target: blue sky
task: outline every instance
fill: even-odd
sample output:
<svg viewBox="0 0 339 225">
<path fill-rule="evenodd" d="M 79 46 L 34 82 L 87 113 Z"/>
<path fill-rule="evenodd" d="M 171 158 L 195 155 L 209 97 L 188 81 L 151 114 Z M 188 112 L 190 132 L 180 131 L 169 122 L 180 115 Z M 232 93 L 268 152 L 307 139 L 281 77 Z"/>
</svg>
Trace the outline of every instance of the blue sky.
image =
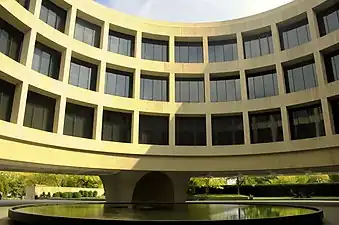
<svg viewBox="0 0 339 225">
<path fill-rule="evenodd" d="M 277 7 L 292 1 L 293 0 L 95 0 L 98 2 L 107 6 L 126 13 L 158 20 L 185 22 L 195 22 L 218 21 L 233 19 L 255 14 Z"/>
</svg>

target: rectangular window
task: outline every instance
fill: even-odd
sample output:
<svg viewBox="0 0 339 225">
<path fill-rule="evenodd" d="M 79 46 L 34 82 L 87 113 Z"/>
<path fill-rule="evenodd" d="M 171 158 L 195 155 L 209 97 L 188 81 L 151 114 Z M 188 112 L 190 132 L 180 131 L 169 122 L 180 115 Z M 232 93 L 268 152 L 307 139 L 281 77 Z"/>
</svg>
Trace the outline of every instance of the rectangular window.
<svg viewBox="0 0 339 225">
<path fill-rule="evenodd" d="M 64 125 L 64 135 L 66 135 L 85 138 L 91 139 L 92 138 L 93 130 L 93 126 L 94 110 L 93 108 L 77 105 L 71 103 L 67 103 L 66 105 L 66 109 Z"/>
<path fill-rule="evenodd" d="M 106 72 L 105 93 L 107 94 L 130 98 L 132 97 L 133 77 L 132 79 L 133 74 L 131 73 L 109 69 Z"/>
<path fill-rule="evenodd" d="M 272 36 L 271 32 L 267 32 L 262 34 L 254 36 L 248 37 L 244 37 L 244 48 L 245 58 L 247 59 L 265 55 L 270 54 L 274 52 L 273 47 L 273 43 Z"/>
<path fill-rule="evenodd" d="M 226 116 L 212 115 L 212 141 L 213 145 L 231 145 L 244 144 L 243 122 L 243 119 L 241 115 L 239 116 Z"/>
<path fill-rule="evenodd" d="M 128 56 L 133 57 L 134 55 L 134 49 L 135 37 L 131 35 L 129 35 L 114 31 L 110 30 L 109 35 L 108 46 L 108 50 L 112 52 Z"/>
<path fill-rule="evenodd" d="M 17 61 L 19 61 L 21 49 L 23 38 L 24 35 L 18 30 L 0 18 L 0 52 Z"/>
<path fill-rule="evenodd" d="M 289 110 L 290 125 L 292 140 L 310 138 L 323 136 L 325 135 L 325 131 L 322 112 L 321 106 L 317 104 L 317 105 L 303 107 Z"/>
<path fill-rule="evenodd" d="M 168 78 L 164 77 L 147 76 L 143 75 L 142 74 L 141 79 L 140 98 L 145 100 L 162 101 L 168 101 Z"/>
<path fill-rule="evenodd" d="M 305 20 L 283 27 L 280 30 L 280 40 L 282 40 L 281 45 L 281 49 L 283 50 L 295 47 L 299 45 L 301 45 L 310 41 L 311 40 L 309 28 L 308 21 L 306 18 Z"/>
<path fill-rule="evenodd" d="M 120 142 L 131 143 L 131 114 L 127 113 L 114 112 L 110 111 L 104 110 L 103 114 L 102 131 L 102 140 Z"/>
<path fill-rule="evenodd" d="M 26 9 L 28 10 L 29 8 L 30 0 L 15 0 Z"/>
<path fill-rule="evenodd" d="M 142 59 L 143 59 L 168 62 L 168 41 L 156 40 L 144 38 L 142 40 Z"/>
<path fill-rule="evenodd" d="M 324 55 L 324 59 L 326 71 L 327 78 L 328 82 L 333 82 L 339 80 L 339 51 L 336 51 L 327 55 Z"/>
<path fill-rule="evenodd" d="M 203 78 L 176 78 L 175 82 L 176 96 L 176 102 L 203 102 L 205 101 L 204 92 L 204 82 Z"/>
<path fill-rule="evenodd" d="M 251 99 L 260 98 L 278 95 L 277 76 L 275 71 L 269 71 L 260 73 L 254 74 L 249 75 L 247 78 L 248 98 Z"/>
<path fill-rule="evenodd" d="M 13 100 L 15 91 L 15 86 L 5 81 L 0 79 L 0 120 L 4 120 L 9 122 L 10 120 L 12 109 Z"/>
<path fill-rule="evenodd" d="M 175 139 L 176 145 L 189 146 L 205 146 L 206 144 L 206 121 L 205 117 L 180 117 L 176 116 L 175 121 L 176 122 L 175 126 L 176 134 Z"/>
<path fill-rule="evenodd" d="M 339 29 L 339 5 L 337 2 L 335 5 L 328 8 L 318 13 L 317 16 L 320 34 L 322 36 L 323 36 L 332 32 L 338 29 Z"/>
<path fill-rule="evenodd" d="M 168 145 L 169 139 L 169 118 L 164 116 L 154 116 L 140 115 L 139 122 L 139 143 L 142 144 L 164 145 Z"/>
<path fill-rule="evenodd" d="M 32 69 L 38 72 L 48 76 L 55 79 L 58 79 L 59 75 L 59 70 L 61 57 L 61 53 L 42 44 L 38 42 L 35 44 L 35 48 L 33 58 Z"/>
<path fill-rule="evenodd" d="M 75 30 L 74 34 L 74 38 L 80 41 L 88 44 L 95 47 L 99 48 L 100 42 L 100 33 L 101 29 L 99 26 L 82 19 L 78 18 L 76 18 Z"/>
<path fill-rule="evenodd" d="M 335 129 L 335 133 L 338 134 L 339 134 L 339 99 L 336 99 L 331 101 L 332 111 L 332 116 L 334 124 Z"/>
<path fill-rule="evenodd" d="M 241 99 L 240 78 L 238 76 L 234 77 L 222 77 L 218 75 L 215 76 L 211 75 L 210 82 L 211 102 L 220 102 L 233 101 L 237 101 L 241 100 Z"/>
<path fill-rule="evenodd" d="M 286 89 L 287 93 L 295 92 L 311 88 L 316 87 L 318 86 L 316 74 L 314 61 L 310 61 L 308 62 L 304 62 L 300 64 L 292 66 L 294 67 L 285 68 L 285 73 Z"/>
<path fill-rule="evenodd" d="M 203 63 L 203 46 L 201 42 L 175 42 L 175 62 L 180 63 Z"/>
<path fill-rule="evenodd" d="M 42 0 L 42 3 L 40 13 L 40 19 L 52 27 L 60 31 L 60 32 L 64 32 L 67 12 L 63 9 L 48 0 Z"/>
<path fill-rule="evenodd" d="M 281 115 L 280 111 L 278 112 L 271 112 L 259 114 L 256 114 L 250 115 L 251 138 L 251 141 L 253 144 L 258 143 L 263 143 L 276 142 L 283 141 L 283 131 L 282 126 Z"/>
<path fill-rule="evenodd" d="M 209 44 L 209 62 L 221 62 L 237 60 L 238 59 L 237 46 L 236 40 L 225 40 L 221 41 L 209 41 L 208 46 Z"/>
<path fill-rule="evenodd" d="M 24 126 L 37 129 L 46 131 L 51 132 L 53 131 L 54 115 L 56 100 L 52 98 L 38 94 L 34 92 L 29 91 L 27 96 L 27 100 L 25 113 L 24 120 Z"/>
<path fill-rule="evenodd" d="M 86 89 L 88 89 L 94 91 L 96 90 L 97 70 L 97 66 L 89 63 L 72 58 L 70 68 L 69 84 Z"/>
</svg>

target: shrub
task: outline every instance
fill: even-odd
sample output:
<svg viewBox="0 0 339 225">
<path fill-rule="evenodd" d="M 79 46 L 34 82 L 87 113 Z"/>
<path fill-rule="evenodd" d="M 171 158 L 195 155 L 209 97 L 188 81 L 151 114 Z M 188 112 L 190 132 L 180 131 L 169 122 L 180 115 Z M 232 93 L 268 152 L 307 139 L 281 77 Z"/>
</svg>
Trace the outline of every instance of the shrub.
<svg viewBox="0 0 339 225">
<path fill-rule="evenodd" d="M 88 197 L 93 197 L 93 192 L 91 191 L 88 192 Z"/>
<path fill-rule="evenodd" d="M 75 198 L 81 198 L 81 194 L 78 192 L 74 192 L 72 197 Z"/>
<path fill-rule="evenodd" d="M 87 191 L 83 191 L 83 197 L 88 197 L 88 192 Z"/>
<path fill-rule="evenodd" d="M 84 195 L 84 191 L 82 190 L 79 191 L 79 192 L 82 197 Z"/>
<path fill-rule="evenodd" d="M 97 191 L 93 191 L 93 197 L 97 197 L 98 196 L 98 192 Z"/>
<path fill-rule="evenodd" d="M 51 198 L 51 194 L 52 193 L 48 192 L 46 197 L 49 198 Z"/>
<path fill-rule="evenodd" d="M 45 198 L 46 196 L 46 195 L 44 191 L 40 196 L 40 198 Z"/>
<path fill-rule="evenodd" d="M 60 198 L 61 196 L 61 192 L 55 192 L 53 195 L 53 197 Z"/>
<path fill-rule="evenodd" d="M 68 192 L 65 192 L 61 194 L 61 197 L 64 198 L 69 198 L 69 196 Z"/>
</svg>

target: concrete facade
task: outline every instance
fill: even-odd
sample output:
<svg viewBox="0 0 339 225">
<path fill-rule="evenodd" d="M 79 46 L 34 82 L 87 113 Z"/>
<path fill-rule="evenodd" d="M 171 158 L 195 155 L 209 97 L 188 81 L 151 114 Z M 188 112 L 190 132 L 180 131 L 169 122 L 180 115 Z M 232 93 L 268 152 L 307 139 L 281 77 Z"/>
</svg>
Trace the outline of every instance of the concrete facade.
<svg viewBox="0 0 339 225">
<path fill-rule="evenodd" d="M 128 179 L 123 182 L 116 182 L 121 186 L 115 187 L 126 192 L 129 181 L 133 187 L 146 171 L 162 171 L 167 174 L 178 172 L 185 178 L 172 179 L 174 189 L 181 189 L 181 181 L 194 174 L 201 174 L 207 171 L 211 174 L 242 174 L 279 172 L 322 171 L 339 171 L 339 135 L 335 134 L 333 121 L 329 106 L 329 99 L 339 95 L 339 81 L 327 83 L 322 55 L 321 52 L 337 46 L 339 39 L 339 29 L 320 38 L 315 11 L 326 0 L 296 0 L 288 4 L 264 13 L 240 19 L 218 22 L 189 24 L 154 21 L 124 14 L 105 7 L 90 0 L 51 0 L 67 11 L 66 28 L 64 33 L 59 32 L 39 19 L 41 0 L 31 0 L 28 11 L 14 0 L 0 1 L 0 16 L 25 34 L 20 61 L 17 62 L 0 53 L 0 78 L 16 85 L 12 113 L 10 122 L 0 121 L 0 169 L 28 171 L 99 174 L 103 179 L 106 188 L 111 186 L 112 180 Z M 322 107 L 326 136 L 301 140 L 291 140 L 287 109 L 294 106 L 307 104 L 311 102 L 320 102 Z M 57 99 L 52 133 L 24 127 L 23 123 L 28 89 Z M 270 109 L 281 109 L 284 137 L 284 141 L 262 144 L 250 144 L 250 134 L 249 113 L 269 110 Z M 308 56 L 313 54 L 319 87 L 292 93 L 286 93 L 282 64 Z M 243 114 L 244 137 L 245 141 L 244 145 L 221 146 L 212 146 L 211 114 Z M 84 139 L 63 135 L 66 101 L 94 108 L 95 112 L 93 135 L 93 139 Z M 175 126 L 174 117 L 178 115 L 206 115 L 206 146 L 175 146 Z M 103 109 L 129 112 L 133 114 L 131 143 L 106 142 L 101 140 Z M 164 115 L 169 116 L 169 146 L 164 146 L 138 144 L 139 114 Z M 246 71 L 276 66 L 279 91 L 279 95 L 265 98 L 249 100 L 247 96 L 246 79 Z M 209 74 L 214 73 L 233 73 L 240 73 L 242 101 L 210 103 L 210 83 Z M 59 80 L 50 79 L 31 69 L 35 40 L 62 52 Z M 307 17 L 312 41 L 296 47 L 282 51 L 280 46 L 278 26 L 292 20 L 301 15 Z M 175 74 L 190 76 L 202 75 L 205 79 L 205 103 L 175 103 Z M 163 74 L 169 77 L 169 102 L 160 102 L 140 100 L 140 74 L 144 71 Z M 134 93 L 132 98 L 125 98 L 104 94 L 105 68 L 117 68 L 134 72 Z M 68 84 L 71 56 L 98 65 L 97 91 L 91 91 L 73 86 Z M 237 38 L 238 60 L 219 63 L 208 63 L 208 37 L 233 36 Z M 271 29 L 275 53 L 250 59 L 245 59 L 243 48 L 243 36 L 267 29 Z M 174 40 L 194 40 L 203 40 L 204 63 L 174 63 Z M 141 37 L 153 37 L 169 40 L 169 62 L 160 62 L 141 59 Z M 101 26 L 100 49 L 73 39 L 75 20 L 77 16 Z M 107 51 L 109 29 L 135 35 L 135 57 L 128 57 Z M 131 201 L 132 189 L 129 194 L 106 193 L 116 201 Z M 134 171 L 129 177 L 121 176 L 126 171 Z M 175 195 L 175 202 L 182 198 Z M 124 171 L 114 175 L 112 173 Z"/>
</svg>

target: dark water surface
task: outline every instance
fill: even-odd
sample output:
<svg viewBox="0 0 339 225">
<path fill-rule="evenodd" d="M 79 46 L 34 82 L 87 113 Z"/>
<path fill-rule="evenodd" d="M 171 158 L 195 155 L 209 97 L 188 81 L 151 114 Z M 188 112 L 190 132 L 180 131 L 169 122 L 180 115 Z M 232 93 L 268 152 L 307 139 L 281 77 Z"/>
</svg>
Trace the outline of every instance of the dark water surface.
<svg viewBox="0 0 339 225">
<path fill-rule="evenodd" d="M 79 218 L 90 218 L 126 220 L 235 220 L 273 218 L 288 216 L 309 214 L 315 212 L 315 210 L 304 208 L 277 206 L 249 205 L 245 205 L 213 204 L 183 204 L 173 205 L 169 208 L 149 207 L 143 207 L 136 209 L 130 206 L 120 207 L 116 205 L 94 204 L 66 204 L 61 205 L 51 205 L 35 206 L 17 209 L 17 211 L 33 214 Z"/>
</svg>

